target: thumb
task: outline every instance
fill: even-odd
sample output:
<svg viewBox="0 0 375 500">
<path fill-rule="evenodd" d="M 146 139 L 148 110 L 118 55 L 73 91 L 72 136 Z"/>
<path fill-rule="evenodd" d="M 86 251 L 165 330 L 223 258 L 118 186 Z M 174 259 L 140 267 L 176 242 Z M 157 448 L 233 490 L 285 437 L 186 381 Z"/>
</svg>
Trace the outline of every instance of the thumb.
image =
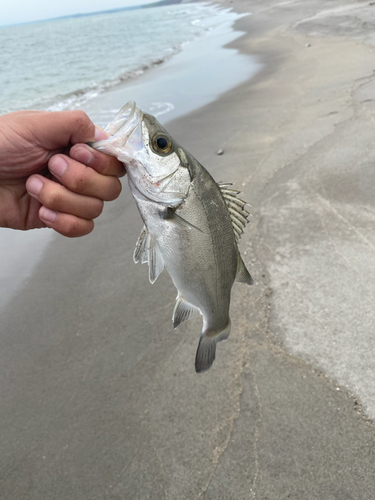
<svg viewBox="0 0 375 500">
<path fill-rule="evenodd" d="M 80 110 L 69 111 L 47 112 L 35 115 L 32 117 L 38 120 L 39 130 L 43 129 L 43 146 L 51 150 L 66 147 L 73 144 L 90 142 L 104 139 L 108 137 L 107 133 L 96 127 L 86 113 Z M 43 122 L 43 126 L 41 128 L 41 118 Z"/>
</svg>

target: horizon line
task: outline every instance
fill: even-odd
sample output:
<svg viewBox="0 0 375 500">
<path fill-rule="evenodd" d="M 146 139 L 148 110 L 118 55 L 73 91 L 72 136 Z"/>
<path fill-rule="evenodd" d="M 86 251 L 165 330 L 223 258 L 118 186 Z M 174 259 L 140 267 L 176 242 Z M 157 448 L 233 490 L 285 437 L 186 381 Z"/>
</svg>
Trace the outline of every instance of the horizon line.
<svg viewBox="0 0 375 500">
<path fill-rule="evenodd" d="M 84 13 L 71 14 L 50 18 L 31 21 L 27 21 L 18 23 L 13 23 L 4 25 L 0 25 L 0 28 L 5 27 L 10 27 L 44 22 L 55 21 L 64 19 L 81 17 L 98 15 L 103 14 L 109 14 L 123 11 L 157 7 L 161 6 L 168 5 L 183 3 L 194 3 L 198 0 L 159 0 L 157 1 L 151 1 L 147 3 L 142 4 L 103 10 Z"/>
</svg>

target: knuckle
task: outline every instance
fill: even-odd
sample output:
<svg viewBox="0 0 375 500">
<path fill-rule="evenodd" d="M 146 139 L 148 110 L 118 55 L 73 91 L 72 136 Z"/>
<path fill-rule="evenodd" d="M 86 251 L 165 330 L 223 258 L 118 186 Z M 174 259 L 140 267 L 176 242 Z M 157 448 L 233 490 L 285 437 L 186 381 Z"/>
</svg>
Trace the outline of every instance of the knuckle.
<svg viewBox="0 0 375 500">
<path fill-rule="evenodd" d="M 91 123 L 91 121 L 88 116 L 84 111 L 80 110 L 72 110 L 71 113 L 72 118 L 75 123 L 80 126 L 85 126 L 90 123 Z"/>
<path fill-rule="evenodd" d="M 121 169 L 121 165 L 118 159 L 113 156 L 107 155 L 100 152 L 96 152 L 96 168 L 97 172 L 103 175 L 109 176 L 110 175 L 116 175 Z"/>
<path fill-rule="evenodd" d="M 73 237 L 78 234 L 79 234 L 80 226 L 78 219 L 74 218 L 69 218 L 65 225 L 64 231 L 66 235 Z"/>
<path fill-rule="evenodd" d="M 69 219 L 65 221 L 64 228 L 62 232 L 65 236 L 72 238 L 83 236 L 90 233 L 93 229 L 94 225 L 93 221 L 85 220 L 75 217 L 69 217 Z"/>
<path fill-rule="evenodd" d="M 114 199 L 119 198 L 117 197 L 121 194 L 122 190 L 122 186 L 123 188 L 121 181 L 119 179 L 115 179 L 117 180 L 116 185 L 116 195 Z"/>
<path fill-rule="evenodd" d="M 94 156 L 95 162 L 94 167 L 97 172 L 102 175 L 107 175 L 110 169 L 111 162 L 111 157 L 102 153 L 98 151 L 94 151 Z"/>
<path fill-rule="evenodd" d="M 93 218 L 96 218 L 100 216 L 102 212 L 104 207 L 104 203 L 103 201 L 98 199 L 96 203 L 96 205 L 93 210 Z"/>
<path fill-rule="evenodd" d="M 61 194 L 59 189 L 54 188 L 50 187 L 49 189 L 45 189 L 43 193 L 41 193 L 41 195 L 42 201 L 44 205 L 50 208 L 57 208 L 60 206 L 61 200 Z"/>
<path fill-rule="evenodd" d="M 84 193 L 87 191 L 88 183 L 88 179 L 87 174 L 84 170 L 83 172 L 76 172 L 74 176 L 72 177 L 71 182 L 71 186 L 70 186 L 72 190 L 78 193 Z"/>
<path fill-rule="evenodd" d="M 114 178 L 112 188 L 110 194 L 106 200 L 107 201 L 112 201 L 118 198 L 122 190 L 122 185 L 118 178 Z"/>
<path fill-rule="evenodd" d="M 117 158 L 113 156 L 105 155 L 104 162 L 104 167 L 107 172 L 112 172 L 117 169 L 116 168 L 119 162 Z"/>
</svg>

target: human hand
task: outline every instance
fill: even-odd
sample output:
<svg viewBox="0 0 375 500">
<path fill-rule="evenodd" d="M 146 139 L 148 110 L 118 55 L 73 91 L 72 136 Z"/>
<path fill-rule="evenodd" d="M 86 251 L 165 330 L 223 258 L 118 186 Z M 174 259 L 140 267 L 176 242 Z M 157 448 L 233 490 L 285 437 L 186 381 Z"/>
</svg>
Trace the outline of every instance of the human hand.
<svg viewBox="0 0 375 500">
<path fill-rule="evenodd" d="M 125 171 L 123 166 L 117 159 L 94 150 L 83 143 L 105 139 L 108 135 L 96 127 L 83 111 L 44 112 L 40 111 L 21 111 L 0 116 L 0 226 L 24 230 L 49 226 L 65 236 L 73 237 L 82 236 L 91 232 L 94 226 L 94 220 L 102 211 L 104 202 L 116 199 L 121 191 L 121 184 L 118 177 L 124 175 Z"/>
</svg>

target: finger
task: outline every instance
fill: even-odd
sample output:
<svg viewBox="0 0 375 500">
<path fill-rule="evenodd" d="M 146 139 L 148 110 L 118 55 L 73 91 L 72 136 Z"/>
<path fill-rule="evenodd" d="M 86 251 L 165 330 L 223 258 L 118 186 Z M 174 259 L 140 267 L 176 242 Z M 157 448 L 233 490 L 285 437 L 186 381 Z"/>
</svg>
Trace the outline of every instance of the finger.
<svg viewBox="0 0 375 500">
<path fill-rule="evenodd" d="M 94 221 L 80 218 L 70 214 L 62 213 L 50 210 L 49 208 L 42 206 L 39 211 L 39 216 L 42 222 L 47 226 L 53 229 L 64 236 L 69 237 L 80 237 L 88 234 L 94 229 Z"/>
<path fill-rule="evenodd" d="M 89 220 L 96 218 L 101 214 L 103 207 L 103 201 L 95 197 L 87 196 L 78 194 L 71 191 L 64 186 L 39 175 L 31 175 L 26 183 L 26 188 L 30 195 L 38 200 L 45 207 L 55 211 L 77 216 L 77 217 Z"/>
<path fill-rule="evenodd" d="M 116 199 L 120 194 L 122 187 L 121 183 L 117 177 L 102 175 L 91 168 L 68 157 L 63 155 L 55 155 L 49 161 L 49 170 L 61 183 L 71 191 L 78 194 L 97 198 L 101 200 L 108 201 Z"/>
<path fill-rule="evenodd" d="M 31 114 L 28 118 L 27 126 L 29 130 L 43 147 L 50 150 L 54 150 L 59 148 L 68 146 L 70 144 L 89 142 L 95 140 L 101 140 L 109 137 L 106 133 L 96 127 L 87 114 L 80 110 L 68 111 L 50 112 Z"/>
<path fill-rule="evenodd" d="M 92 168 L 99 173 L 103 175 L 110 175 L 120 177 L 124 176 L 126 173 L 124 166 L 117 158 L 95 150 L 87 145 L 83 144 L 75 144 L 70 150 L 70 157 Z"/>
</svg>

